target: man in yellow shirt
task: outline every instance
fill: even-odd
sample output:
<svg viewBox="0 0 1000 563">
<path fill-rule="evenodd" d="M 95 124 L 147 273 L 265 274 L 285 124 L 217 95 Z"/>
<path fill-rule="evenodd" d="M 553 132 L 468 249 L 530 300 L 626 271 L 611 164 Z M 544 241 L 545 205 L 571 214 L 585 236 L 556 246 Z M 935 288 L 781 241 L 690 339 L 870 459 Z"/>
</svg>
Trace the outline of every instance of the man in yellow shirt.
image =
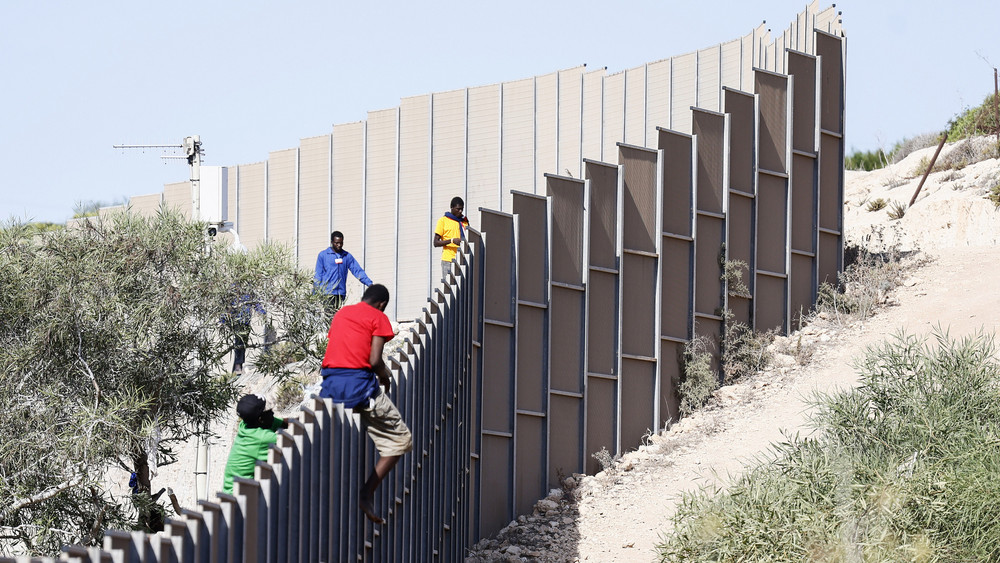
<svg viewBox="0 0 1000 563">
<path fill-rule="evenodd" d="M 443 247 L 441 259 L 442 280 L 445 278 L 457 253 L 461 241 L 467 239 L 466 231 L 469 227 L 469 220 L 463 215 L 464 207 L 464 202 L 462 198 L 457 196 L 451 199 L 450 211 L 445 213 L 437 222 L 434 233 L 433 247 Z"/>
</svg>

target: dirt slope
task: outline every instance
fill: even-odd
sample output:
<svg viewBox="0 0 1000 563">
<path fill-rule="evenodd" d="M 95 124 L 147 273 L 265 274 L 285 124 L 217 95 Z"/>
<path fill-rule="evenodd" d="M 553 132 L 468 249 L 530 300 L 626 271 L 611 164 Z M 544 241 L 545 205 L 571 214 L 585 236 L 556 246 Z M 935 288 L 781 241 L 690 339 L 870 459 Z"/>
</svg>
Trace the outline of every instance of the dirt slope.
<svg viewBox="0 0 1000 563">
<path fill-rule="evenodd" d="M 713 402 L 704 410 L 678 424 L 597 476 L 577 477 L 536 505 L 535 514 L 510 525 L 497 538 L 482 542 L 466 561 L 552 561 L 643 562 L 656 560 L 654 548 L 684 492 L 723 483 L 748 461 L 767 451 L 770 444 L 782 440 L 784 433 L 807 433 L 808 399 L 815 393 L 847 388 L 857 383 L 853 362 L 868 347 L 899 331 L 925 335 L 938 325 L 957 337 L 981 330 L 995 334 L 1000 317 L 1000 292 L 993 287 L 1000 268 L 1000 214 L 984 196 L 1000 179 L 1000 165 L 994 158 L 962 169 L 931 174 L 917 201 L 901 220 L 889 220 L 886 209 L 868 212 L 866 203 L 879 197 L 907 203 L 920 177 L 909 178 L 920 159 L 932 152 L 932 148 L 919 151 L 891 168 L 870 173 L 848 173 L 844 218 L 849 239 L 858 240 L 873 232 L 870 242 L 899 242 L 905 249 L 919 249 L 921 259 L 902 286 L 894 290 L 874 317 L 860 323 L 825 317 L 784 340 L 785 350 L 802 350 L 799 358 L 780 354 L 775 368 L 719 390 Z"/>
</svg>

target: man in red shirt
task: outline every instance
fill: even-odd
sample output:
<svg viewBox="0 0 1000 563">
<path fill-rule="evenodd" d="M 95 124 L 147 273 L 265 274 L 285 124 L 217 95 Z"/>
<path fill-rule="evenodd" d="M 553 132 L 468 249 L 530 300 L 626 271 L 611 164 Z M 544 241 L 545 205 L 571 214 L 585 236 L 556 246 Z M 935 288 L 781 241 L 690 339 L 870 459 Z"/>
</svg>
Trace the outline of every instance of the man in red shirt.
<svg viewBox="0 0 1000 563">
<path fill-rule="evenodd" d="M 391 381 L 391 374 L 382 357 L 385 343 L 394 337 L 391 325 L 384 312 L 389 300 L 389 291 L 382 284 L 373 284 L 367 288 L 360 303 L 343 307 L 334 316 L 328 335 L 329 340 L 321 368 L 323 379 L 320 396 L 341 403 L 359 413 L 380 455 L 373 471 L 360 492 L 359 507 L 372 522 L 379 524 L 385 523 L 374 511 L 374 493 L 381 481 L 396 464 L 402 455 L 412 449 L 412 437 L 398 410 L 387 395 Z M 385 392 L 380 389 L 379 382 L 385 387 Z"/>
</svg>

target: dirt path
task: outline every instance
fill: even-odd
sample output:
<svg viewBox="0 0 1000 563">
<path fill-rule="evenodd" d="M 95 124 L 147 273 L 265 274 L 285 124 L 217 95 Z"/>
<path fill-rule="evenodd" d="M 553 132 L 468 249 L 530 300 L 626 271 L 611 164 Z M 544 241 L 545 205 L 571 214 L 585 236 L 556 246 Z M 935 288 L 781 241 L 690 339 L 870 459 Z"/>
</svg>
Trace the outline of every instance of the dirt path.
<svg viewBox="0 0 1000 563">
<path fill-rule="evenodd" d="M 784 433 L 806 433 L 810 396 L 856 385 L 857 376 L 852 363 L 868 347 L 902 330 L 912 334 L 927 335 L 939 324 L 955 337 L 982 331 L 996 333 L 1000 316 L 1000 291 L 991 288 L 990 273 L 1000 271 L 1000 247 L 961 247 L 923 253 L 930 260 L 912 272 L 903 286 L 894 290 L 886 304 L 868 321 L 844 325 L 831 319 L 821 320 L 803 330 L 802 338 L 813 351 L 807 363 L 777 368 L 720 390 L 713 403 L 636 452 L 628 453 L 614 468 L 591 477 L 583 477 L 573 495 L 551 497 L 537 505 L 535 515 L 506 530 L 474 552 L 468 561 L 550 561 L 641 562 L 656 561 L 655 547 L 684 493 L 725 482 L 728 476 L 738 473 L 746 462 L 768 451 L 770 444 L 783 440 Z"/>
</svg>

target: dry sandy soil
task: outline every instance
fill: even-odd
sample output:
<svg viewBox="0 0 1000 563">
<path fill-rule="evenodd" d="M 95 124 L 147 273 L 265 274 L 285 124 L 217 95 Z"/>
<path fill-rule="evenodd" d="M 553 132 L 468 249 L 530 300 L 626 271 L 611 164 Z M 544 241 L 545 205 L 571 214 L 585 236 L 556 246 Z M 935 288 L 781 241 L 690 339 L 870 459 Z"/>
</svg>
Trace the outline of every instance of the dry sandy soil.
<svg viewBox="0 0 1000 563">
<path fill-rule="evenodd" d="M 605 471 L 595 476 L 576 476 L 568 485 L 569 494 L 558 490 L 537 504 L 535 512 L 511 523 L 498 537 L 485 541 L 469 554 L 468 561 L 616 562 L 655 561 L 654 548 L 683 494 L 704 487 L 722 484 L 786 433 L 805 433 L 811 394 L 849 388 L 857 382 L 852 363 L 867 347 L 900 330 L 927 335 L 937 324 L 958 336 L 978 331 L 995 332 L 1000 314 L 1000 293 L 991 287 L 1000 259 L 1000 214 L 984 196 L 1000 179 L 1000 162 L 993 158 L 958 170 L 931 174 L 914 206 L 899 220 L 890 220 L 886 209 L 867 212 L 868 203 L 877 199 L 907 203 L 921 178 L 913 173 L 921 158 L 933 155 L 934 147 L 918 151 L 894 166 L 870 173 L 848 172 L 845 199 L 845 223 L 849 241 L 868 241 L 868 245 L 898 244 L 902 249 L 920 251 L 904 285 L 893 290 L 874 316 L 864 321 L 830 318 L 818 319 L 799 333 L 786 337 L 786 348 L 801 344 L 809 359 L 779 354 L 773 368 L 719 390 L 708 407 L 648 441 L 648 445 L 625 455 Z M 183 507 L 195 504 L 194 472 L 196 450 L 193 444 L 181 450 L 180 463 L 160 469 L 153 486 L 173 486 Z M 216 425 L 218 435 L 209 451 L 209 489 L 217 490 L 235 427 L 235 417 Z M 267 391 L 266 386 L 248 377 L 249 386 Z M 946 146 L 942 159 L 957 147 Z"/>
<path fill-rule="evenodd" d="M 719 390 L 708 406 L 632 452 L 596 476 L 579 476 L 537 504 L 534 513 L 512 523 L 496 538 L 482 542 L 466 561 L 547 561 L 644 562 L 656 560 L 655 545 L 670 528 L 670 518 L 686 492 L 723 485 L 787 434 L 806 434 L 811 396 L 852 388 L 858 380 L 853 364 L 869 345 L 879 343 L 898 331 L 927 336 L 937 325 L 956 337 L 982 331 L 995 334 L 1000 316 L 1000 293 L 992 288 L 994 275 L 1000 271 L 1000 214 L 984 195 L 1000 181 L 1000 162 L 993 158 L 955 171 L 931 173 L 915 204 L 900 220 L 890 220 L 886 209 L 868 212 L 868 202 L 880 198 L 908 203 L 920 179 L 912 174 L 921 158 L 932 156 L 934 147 L 916 152 L 892 167 L 870 173 L 848 172 L 845 199 L 845 220 L 848 240 L 897 245 L 904 250 L 919 250 L 903 284 L 891 292 L 874 316 L 864 321 L 823 317 L 776 345 L 787 350 L 801 343 L 808 357 L 805 361 L 780 353 L 773 368 Z M 941 159 L 956 147 L 947 145 Z"/>
</svg>

